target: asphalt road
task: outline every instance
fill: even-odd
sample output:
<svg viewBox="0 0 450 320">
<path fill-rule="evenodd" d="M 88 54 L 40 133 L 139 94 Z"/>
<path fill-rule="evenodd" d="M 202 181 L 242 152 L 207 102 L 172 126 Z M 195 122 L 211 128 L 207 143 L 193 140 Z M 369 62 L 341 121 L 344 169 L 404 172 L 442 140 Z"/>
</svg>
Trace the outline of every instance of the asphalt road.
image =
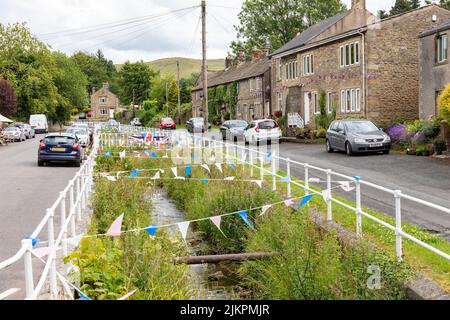
<svg viewBox="0 0 450 320">
<path fill-rule="evenodd" d="M 263 145 L 259 147 L 251 146 L 251 148 L 258 148 L 265 152 L 270 150 L 282 157 L 308 164 L 325 169 L 330 169 L 336 172 L 350 176 L 358 176 L 367 181 L 394 190 L 399 190 L 408 195 L 440 205 L 450 209 L 450 162 L 423 157 L 410 156 L 392 153 L 388 155 L 378 154 L 366 154 L 349 157 L 342 153 L 337 152 L 330 154 L 326 153 L 325 145 L 311 145 L 291 143 L 283 143 L 270 146 Z M 420 205 L 408 200 L 402 200 L 402 219 L 408 222 L 441 236 L 450 241 L 450 215 L 437 210 Z M 370 187 L 362 186 L 362 205 L 391 216 L 395 216 L 394 197 L 384 192 Z M 291 166 L 291 175 L 304 180 L 304 167 Z M 346 193 L 340 189 L 334 189 L 333 193 L 348 199 L 355 200 L 355 192 Z M 309 176 L 326 180 L 326 174 L 315 170 L 310 170 Z M 312 184 L 325 189 L 327 185 L 323 184 Z M 285 163 L 280 163 L 280 169 L 286 170 Z M 218 137 L 218 133 L 210 133 L 212 137 Z M 333 176 L 333 180 L 343 180 L 341 179 Z"/>
<path fill-rule="evenodd" d="M 7 146 L 0 146 L 0 261 L 7 259 L 16 253 L 20 249 L 21 240 L 31 234 L 45 215 L 46 209 L 50 207 L 58 197 L 60 192 L 67 186 L 69 180 L 73 178 L 78 168 L 65 165 L 53 165 L 42 167 L 37 167 L 37 148 L 42 135 L 36 135 L 36 138 L 24 142 L 11 144 Z M 23 260 L 5 270 L 0 271 L 0 293 L 10 288 L 18 288 L 23 287 Z M 38 237 L 42 240 L 46 240 L 46 228 L 44 228 L 43 234 Z M 55 218 L 55 226 L 59 225 L 59 220 Z M 39 264 L 35 258 L 32 263 Z"/>
</svg>

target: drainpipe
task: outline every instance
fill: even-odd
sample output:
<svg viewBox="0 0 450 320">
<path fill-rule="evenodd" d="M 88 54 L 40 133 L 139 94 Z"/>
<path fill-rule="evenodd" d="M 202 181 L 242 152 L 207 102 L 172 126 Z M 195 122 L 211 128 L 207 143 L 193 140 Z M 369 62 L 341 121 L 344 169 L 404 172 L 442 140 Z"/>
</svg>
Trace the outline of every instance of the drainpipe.
<svg viewBox="0 0 450 320">
<path fill-rule="evenodd" d="M 362 39 L 362 56 L 363 76 L 363 108 L 365 117 L 366 119 L 368 115 L 367 108 L 367 68 L 366 64 L 365 43 L 365 30 L 361 28 L 359 31 L 360 34 Z"/>
</svg>

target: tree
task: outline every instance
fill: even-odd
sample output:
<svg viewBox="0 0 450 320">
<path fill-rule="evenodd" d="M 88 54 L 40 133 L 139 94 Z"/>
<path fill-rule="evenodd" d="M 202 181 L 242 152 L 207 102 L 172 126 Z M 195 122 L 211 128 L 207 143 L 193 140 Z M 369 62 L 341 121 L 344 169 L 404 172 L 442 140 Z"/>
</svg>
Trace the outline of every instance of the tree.
<svg viewBox="0 0 450 320">
<path fill-rule="evenodd" d="M 269 43 L 274 50 L 279 48 L 291 40 L 299 33 L 316 23 L 343 11 L 347 8 L 340 0 L 249 0 L 244 2 L 243 6 L 239 15 L 240 26 L 235 26 L 237 33 L 237 40 L 231 43 L 231 47 L 236 55 L 239 49 L 244 49 L 249 56 L 253 47 L 262 47 Z"/>
<path fill-rule="evenodd" d="M 119 72 L 120 97 L 122 102 L 125 104 L 142 104 L 144 100 L 148 100 L 151 90 L 151 82 L 158 73 L 150 69 L 150 67 L 142 61 L 134 63 L 127 62 L 122 67 Z"/>
<path fill-rule="evenodd" d="M 449 83 L 441 94 L 438 99 L 438 101 L 440 112 L 440 116 L 441 116 L 450 123 L 450 85 Z"/>
<path fill-rule="evenodd" d="M 390 15 L 395 15 L 403 13 L 420 7 L 420 0 L 396 0 L 394 5 L 391 9 L 390 11 Z"/>
<path fill-rule="evenodd" d="M 16 94 L 14 89 L 6 80 L 2 79 L 0 79 L 0 114 L 5 116 L 8 117 L 12 117 L 17 111 L 17 103 Z"/>
</svg>

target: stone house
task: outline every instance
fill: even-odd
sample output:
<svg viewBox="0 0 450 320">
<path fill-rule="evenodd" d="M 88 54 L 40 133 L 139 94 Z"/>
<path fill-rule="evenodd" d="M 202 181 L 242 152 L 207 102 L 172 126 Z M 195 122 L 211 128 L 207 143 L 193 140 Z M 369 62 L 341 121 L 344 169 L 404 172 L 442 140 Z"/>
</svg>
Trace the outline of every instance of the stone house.
<svg viewBox="0 0 450 320">
<path fill-rule="evenodd" d="M 274 109 L 282 111 L 287 116 L 288 124 L 290 115 L 300 117 L 306 125 L 314 127 L 316 115 L 320 114 L 319 103 L 319 93 L 325 92 L 326 111 L 330 114 L 335 107 L 338 118 L 353 117 L 367 118 L 379 125 L 386 124 L 399 119 L 414 119 L 418 117 L 419 81 L 418 34 L 442 22 L 450 17 L 450 12 L 436 5 L 429 5 L 398 15 L 381 20 L 366 10 L 366 0 L 353 0 L 351 9 L 316 24 L 306 30 L 284 46 L 272 54 L 272 102 Z"/>
<path fill-rule="evenodd" d="M 222 113 L 235 109 L 235 114 L 231 114 L 231 119 L 236 119 L 250 121 L 253 119 L 265 118 L 271 114 L 271 84 L 270 73 L 271 63 L 269 59 L 269 48 L 261 50 L 257 49 L 253 50 L 251 61 L 246 61 L 244 51 L 240 52 L 235 62 L 230 56 L 226 58 L 225 70 L 217 72 L 210 72 L 208 75 L 208 88 L 216 88 L 219 86 L 225 86 L 236 85 L 237 99 L 237 105 L 229 106 L 224 103 L 220 109 Z M 192 91 L 193 117 L 202 117 L 203 89 L 202 83 L 200 78 L 198 85 Z M 209 97 L 210 101 L 213 98 Z"/>
<path fill-rule="evenodd" d="M 426 119 L 430 117 L 439 115 L 438 100 L 439 95 L 450 82 L 450 69 L 448 49 L 448 40 L 450 33 L 450 18 L 437 26 L 423 32 L 419 36 L 420 41 L 419 52 L 420 63 L 419 108 L 419 115 L 421 119 Z"/>
<path fill-rule="evenodd" d="M 119 111 L 119 101 L 118 97 L 109 90 L 109 83 L 104 83 L 102 88 L 96 92 L 94 87 L 90 100 L 91 104 L 92 120 L 99 121 L 106 121 L 110 119 L 113 119 L 116 112 Z"/>
</svg>

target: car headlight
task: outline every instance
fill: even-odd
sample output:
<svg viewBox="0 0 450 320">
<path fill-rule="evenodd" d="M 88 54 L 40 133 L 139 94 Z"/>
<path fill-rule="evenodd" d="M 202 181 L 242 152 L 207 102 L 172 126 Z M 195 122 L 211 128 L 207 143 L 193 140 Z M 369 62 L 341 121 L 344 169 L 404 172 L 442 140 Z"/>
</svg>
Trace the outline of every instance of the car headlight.
<svg viewBox="0 0 450 320">
<path fill-rule="evenodd" d="M 389 136 L 385 136 L 384 142 L 391 142 L 391 138 Z"/>
<path fill-rule="evenodd" d="M 364 139 L 359 138 L 355 138 L 355 143 L 366 143 L 366 140 Z"/>
</svg>

